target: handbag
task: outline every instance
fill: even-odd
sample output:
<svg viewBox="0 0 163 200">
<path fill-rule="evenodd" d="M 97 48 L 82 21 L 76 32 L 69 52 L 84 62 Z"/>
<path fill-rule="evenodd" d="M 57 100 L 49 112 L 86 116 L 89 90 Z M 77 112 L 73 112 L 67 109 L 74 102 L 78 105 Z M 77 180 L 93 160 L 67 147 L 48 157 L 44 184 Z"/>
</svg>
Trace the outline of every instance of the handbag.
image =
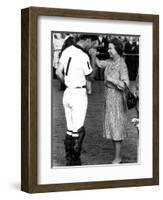
<svg viewBox="0 0 163 200">
<path fill-rule="evenodd" d="M 125 84 L 125 90 L 124 90 L 126 102 L 128 109 L 131 109 L 135 107 L 137 103 L 138 99 L 139 98 L 134 96 L 134 95 L 130 90 L 126 83 Z"/>
</svg>

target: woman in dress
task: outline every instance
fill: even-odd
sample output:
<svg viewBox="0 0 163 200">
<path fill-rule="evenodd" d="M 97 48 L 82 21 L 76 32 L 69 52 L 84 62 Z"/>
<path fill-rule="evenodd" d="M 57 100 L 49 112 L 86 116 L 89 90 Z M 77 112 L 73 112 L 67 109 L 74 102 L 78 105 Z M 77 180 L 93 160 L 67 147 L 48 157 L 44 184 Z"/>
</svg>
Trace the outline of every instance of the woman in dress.
<svg viewBox="0 0 163 200">
<path fill-rule="evenodd" d="M 108 51 L 110 55 L 110 59 L 104 61 L 100 61 L 100 60 L 96 58 L 94 59 L 97 66 L 101 68 L 105 68 L 104 72 L 105 98 L 105 102 L 103 132 L 103 136 L 107 139 L 112 139 L 115 151 L 114 161 L 113 159 L 112 163 L 115 164 L 121 163 L 122 159 L 121 156 L 121 152 L 122 142 L 124 139 L 126 135 L 127 115 L 127 107 L 124 96 L 124 90 L 127 84 L 128 87 L 129 85 L 129 80 L 127 67 L 123 57 L 122 58 L 123 50 L 123 46 L 122 42 L 118 39 L 114 37 L 111 41 L 110 39 Z"/>
</svg>

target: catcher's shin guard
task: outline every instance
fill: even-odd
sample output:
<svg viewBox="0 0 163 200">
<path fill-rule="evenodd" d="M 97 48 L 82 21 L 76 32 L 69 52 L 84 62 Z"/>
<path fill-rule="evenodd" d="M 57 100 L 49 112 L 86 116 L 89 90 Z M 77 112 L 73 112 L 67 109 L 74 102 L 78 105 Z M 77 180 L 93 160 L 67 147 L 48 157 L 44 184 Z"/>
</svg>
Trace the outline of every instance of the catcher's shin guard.
<svg viewBox="0 0 163 200">
<path fill-rule="evenodd" d="M 85 136 L 85 129 L 86 128 L 82 127 L 77 131 L 77 135 L 78 135 L 77 137 L 73 137 L 74 145 L 73 150 L 73 154 L 74 164 L 79 165 L 81 165 L 80 154 L 81 154 L 82 146 L 83 141 Z"/>
<path fill-rule="evenodd" d="M 67 134 L 66 134 L 65 141 L 64 139 L 65 150 L 66 164 L 67 165 L 72 165 L 72 159 L 73 147 L 73 143 L 72 136 Z"/>
</svg>

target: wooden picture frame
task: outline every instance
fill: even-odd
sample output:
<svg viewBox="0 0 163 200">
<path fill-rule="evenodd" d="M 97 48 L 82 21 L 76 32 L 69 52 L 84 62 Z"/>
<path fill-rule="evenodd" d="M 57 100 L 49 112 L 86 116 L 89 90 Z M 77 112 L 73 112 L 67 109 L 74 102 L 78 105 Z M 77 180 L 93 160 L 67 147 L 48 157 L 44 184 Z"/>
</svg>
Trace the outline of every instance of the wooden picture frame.
<svg viewBox="0 0 163 200">
<path fill-rule="evenodd" d="M 22 9 L 21 14 L 21 190 L 29 193 L 62 191 L 90 189 L 97 189 L 121 187 L 142 186 L 155 185 L 159 185 L 159 15 L 128 13 L 108 12 L 64 9 L 52 8 L 30 7 L 28 8 Z M 152 23 L 153 29 L 153 56 L 153 108 L 153 150 L 152 148 L 153 156 L 152 163 L 153 171 L 152 178 L 129 179 L 125 180 L 107 180 L 83 182 L 68 183 L 42 184 L 38 184 L 37 180 L 38 176 L 38 170 L 37 142 L 38 138 L 37 125 L 38 110 L 37 105 L 37 90 L 38 86 L 37 77 L 37 72 L 38 68 L 37 63 L 37 47 L 38 43 L 37 36 L 37 21 L 39 16 L 54 16 L 70 18 L 69 17 L 77 18 L 109 20 L 129 21 L 138 22 L 148 22 Z"/>
</svg>

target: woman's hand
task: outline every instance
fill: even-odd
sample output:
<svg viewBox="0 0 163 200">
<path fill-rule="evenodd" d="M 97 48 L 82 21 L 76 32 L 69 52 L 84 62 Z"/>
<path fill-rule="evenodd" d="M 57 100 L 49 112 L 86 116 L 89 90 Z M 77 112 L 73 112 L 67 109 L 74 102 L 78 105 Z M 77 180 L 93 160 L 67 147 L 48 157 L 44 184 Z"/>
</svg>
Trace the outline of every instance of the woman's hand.
<svg viewBox="0 0 163 200">
<path fill-rule="evenodd" d="M 111 78 L 113 77 L 108 76 L 106 80 L 107 83 L 107 81 L 113 84 L 120 90 L 124 90 L 125 88 L 125 83 L 122 81 Z"/>
<path fill-rule="evenodd" d="M 117 81 L 117 88 L 121 90 L 124 90 L 125 89 L 125 85 L 123 81 Z"/>
</svg>

